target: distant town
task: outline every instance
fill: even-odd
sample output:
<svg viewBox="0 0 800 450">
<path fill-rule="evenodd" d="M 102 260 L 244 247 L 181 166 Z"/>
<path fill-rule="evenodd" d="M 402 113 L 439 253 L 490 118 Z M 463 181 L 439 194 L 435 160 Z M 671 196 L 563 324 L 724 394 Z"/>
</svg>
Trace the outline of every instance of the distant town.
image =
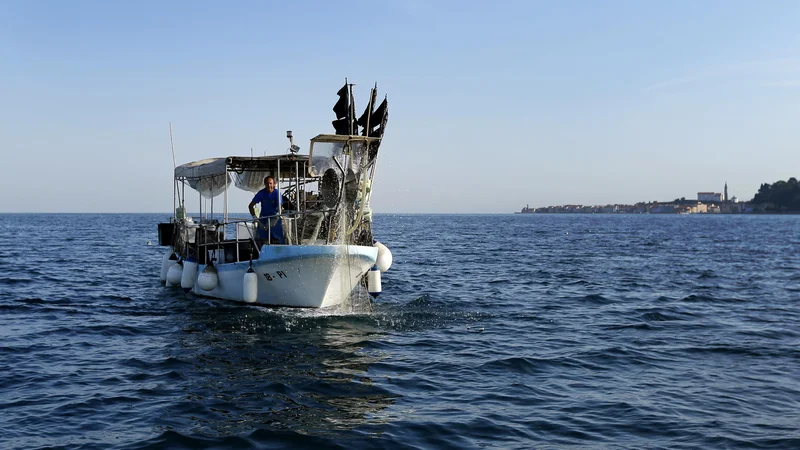
<svg viewBox="0 0 800 450">
<path fill-rule="evenodd" d="M 741 202 L 734 196 L 728 198 L 728 188 L 726 183 L 723 192 L 698 192 L 696 199 L 679 198 L 669 202 L 641 202 L 634 204 L 580 205 L 562 205 L 532 208 L 528 204 L 519 213 L 523 214 L 536 213 L 617 213 L 640 214 L 739 214 L 767 212 L 769 206 L 761 203 Z"/>
</svg>

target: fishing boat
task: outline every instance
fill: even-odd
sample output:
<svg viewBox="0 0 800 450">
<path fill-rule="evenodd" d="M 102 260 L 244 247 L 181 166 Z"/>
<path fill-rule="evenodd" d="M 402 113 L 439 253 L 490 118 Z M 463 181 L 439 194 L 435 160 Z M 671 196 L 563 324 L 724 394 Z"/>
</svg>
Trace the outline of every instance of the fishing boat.
<svg viewBox="0 0 800 450">
<path fill-rule="evenodd" d="M 168 248 L 162 259 L 161 280 L 168 286 L 178 286 L 197 295 L 257 305 L 316 308 L 334 307 L 343 303 L 357 290 L 365 290 L 376 297 L 381 291 L 381 274 L 390 268 L 393 259 L 389 248 L 374 239 L 370 203 L 378 155 L 388 118 L 387 98 L 377 105 L 377 85 L 371 90 L 368 105 L 360 117 L 356 118 L 352 84 L 345 81 L 333 110 L 337 116 L 332 123 L 336 134 L 321 134 L 311 139 L 308 154 L 302 154 L 288 130 L 289 148 L 284 154 L 265 156 L 225 156 L 194 161 L 175 167 L 173 190 L 174 215 L 169 221 L 158 225 L 159 244 Z M 229 215 L 228 193 L 233 187 L 254 193 L 264 188 L 268 177 L 273 179 L 279 200 L 276 214 L 256 217 L 233 217 Z M 198 216 L 186 214 L 187 186 L 199 195 Z M 214 199 L 218 205 L 221 197 L 223 211 L 214 213 Z"/>
</svg>

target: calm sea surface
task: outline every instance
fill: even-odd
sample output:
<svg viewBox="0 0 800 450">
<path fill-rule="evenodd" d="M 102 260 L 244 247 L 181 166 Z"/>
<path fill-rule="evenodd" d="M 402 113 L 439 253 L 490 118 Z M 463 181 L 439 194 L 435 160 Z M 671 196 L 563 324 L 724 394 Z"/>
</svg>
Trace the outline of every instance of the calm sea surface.
<svg viewBox="0 0 800 450">
<path fill-rule="evenodd" d="M 384 292 L 370 312 L 364 308 L 342 313 L 246 307 L 195 297 L 158 283 L 163 248 L 145 244 L 156 239 L 156 224 L 167 215 L 0 215 L 0 449 L 45 448 L 457 448 L 800 448 L 800 216 L 522 215 L 378 215 L 375 221 L 375 235 L 394 252 L 394 266 L 383 276 Z"/>
</svg>

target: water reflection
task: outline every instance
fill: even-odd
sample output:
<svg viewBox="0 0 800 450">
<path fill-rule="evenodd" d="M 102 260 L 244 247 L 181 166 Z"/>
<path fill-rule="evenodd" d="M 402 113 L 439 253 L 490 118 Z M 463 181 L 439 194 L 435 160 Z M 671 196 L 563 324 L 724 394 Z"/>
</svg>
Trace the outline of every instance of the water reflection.
<svg viewBox="0 0 800 450">
<path fill-rule="evenodd" d="M 379 424 L 388 420 L 382 410 L 393 404 L 396 395 L 375 384 L 368 374 L 369 366 L 384 358 L 374 344 L 386 334 L 366 315 L 325 315 L 316 311 L 254 308 L 203 303 L 191 306 L 182 325 L 181 338 L 172 356 L 186 363 L 182 376 L 182 400 L 169 406 L 163 427 L 185 433 L 215 436 L 238 435 L 257 429 L 290 430 L 304 434 L 321 435 L 347 430 L 366 424 Z"/>
</svg>

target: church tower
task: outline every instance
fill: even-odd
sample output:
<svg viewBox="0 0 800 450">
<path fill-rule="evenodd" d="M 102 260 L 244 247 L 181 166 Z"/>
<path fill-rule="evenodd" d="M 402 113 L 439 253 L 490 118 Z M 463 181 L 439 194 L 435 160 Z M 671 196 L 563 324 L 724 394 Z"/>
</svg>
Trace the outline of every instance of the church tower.
<svg viewBox="0 0 800 450">
<path fill-rule="evenodd" d="M 725 182 L 724 190 L 724 194 L 723 201 L 727 202 L 728 200 L 729 202 L 728 191 L 727 182 Z"/>
</svg>

